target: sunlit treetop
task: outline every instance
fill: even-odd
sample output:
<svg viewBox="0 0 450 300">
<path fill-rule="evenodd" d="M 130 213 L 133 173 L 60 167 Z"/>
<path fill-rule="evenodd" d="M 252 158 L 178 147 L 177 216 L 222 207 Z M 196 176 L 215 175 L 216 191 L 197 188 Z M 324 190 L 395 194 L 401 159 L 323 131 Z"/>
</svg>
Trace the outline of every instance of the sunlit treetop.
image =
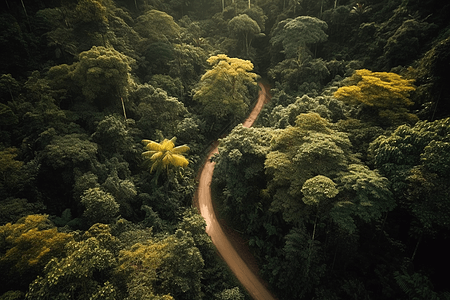
<svg viewBox="0 0 450 300">
<path fill-rule="evenodd" d="M 254 67 L 252 63 L 248 60 L 244 60 L 237 58 L 231 58 L 224 54 L 219 54 L 211 57 L 206 61 L 214 68 L 207 72 L 202 76 L 202 80 L 208 79 L 210 77 L 215 75 L 220 72 L 225 72 L 222 74 L 230 80 L 232 79 L 234 80 L 239 79 L 242 81 L 251 83 L 256 84 L 257 74 L 251 72 Z"/>
<path fill-rule="evenodd" d="M 256 85 L 257 74 L 251 72 L 253 69 L 253 65 L 250 61 L 237 58 L 231 58 L 224 54 L 219 54 L 211 57 L 206 61 L 213 67 L 202 76 L 193 98 L 194 100 L 199 102 L 204 115 L 210 116 L 216 119 L 222 119 L 232 117 L 239 119 L 243 118 L 246 114 L 249 102 L 248 87 L 249 84 Z"/>
<path fill-rule="evenodd" d="M 107 22 L 107 10 L 105 6 L 101 3 L 106 1 L 99 0 L 79 0 L 75 10 L 78 16 L 79 20 L 87 23 L 95 21 L 100 22 Z"/>
<path fill-rule="evenodd" d="M 190 149 L 187 145 L 183 145 L 175 147 L 176 136 L 170 140 L 166 139 L 159 143 L 149 140 L 142 140 L 142 142 L 145 146 L 146 151 L 141 155 L 145 158 L 150 160 L 152 164 L 151 167 L 150 172 L 153 172 L 155 170 L 160 171 L 163 169 L 167 170 L 169 166 L 180 167 L 186 167 L 189 162 L 182 154 Z"/>
<path fill-rule="evenodd" d="M 349 85 L 340 88 L 335 92 L 334 96 L 339 99 L 351 103 L 360 102 L 372 106 L 383 108 L 392 108 L 396 106 L 409 106 L 414 103 L 409 98 L 411 92 L 415 90 L 413 84 L 413 80 L 405 79 L 397 74 L 389 72 L 372 72 L 366 69 L 362 69 L 357 71 L 348 79 Z"/>
<path fill-rule="evenodd" d="M 366 69 L 357 70 L 347 81 L 348 85 L 340 88 L 334 93 L 335 97 L 342 101 L 353 105 L 362 103 L 373 108 L 378 109 L 379 116 L 385 119 L 389 119 L 394 123 L 404 121 L 414 121 L 418 118 L 407 112 L 407 107 L 414 104 L 409 98 L 411 92 L 415 90 L 413 80 L 405 79 L 397 74 L 389 72 L 373 72 Z"/>
</svg>

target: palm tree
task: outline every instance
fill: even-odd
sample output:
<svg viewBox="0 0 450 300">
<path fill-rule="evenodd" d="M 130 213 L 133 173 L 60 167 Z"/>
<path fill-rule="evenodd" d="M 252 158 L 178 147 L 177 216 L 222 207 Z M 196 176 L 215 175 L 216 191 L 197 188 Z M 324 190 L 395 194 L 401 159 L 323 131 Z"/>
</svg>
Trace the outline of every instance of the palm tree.
<svg viewBox="0 0 450 300">
<path fill-rule="evenodd" d="M 156 181 L 162 169 L 169 170 L 169 166 L 180 167 L 186 167 L 189 162 L 182 154 L 190 149 L 187 145 L 183 145 L 175 147 L 176 136 L 170 140 L 166 139 L 159 143 L 149 140 L 142 140 L 142 142 L 145 146 L 146 151 L 142 153 L 143 157 L 150 160 L 151 166 L 150 171 L 151 173 L 156 170 Z"/>
</svg>

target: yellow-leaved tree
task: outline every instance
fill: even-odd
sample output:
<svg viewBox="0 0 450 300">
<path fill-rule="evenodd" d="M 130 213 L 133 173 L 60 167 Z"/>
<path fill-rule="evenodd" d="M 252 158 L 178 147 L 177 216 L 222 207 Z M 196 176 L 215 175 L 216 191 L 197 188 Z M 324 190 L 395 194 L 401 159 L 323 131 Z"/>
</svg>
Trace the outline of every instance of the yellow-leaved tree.
<svg viewBox="0 0 450 300">
<path fill-rule="evenodd" d="M 207 71 L 201 78 L 199 85 L 194 94 L 193 99 L 201 104 L 201 110 L 203 115 L 207 118 L 210 123 L 220 122 L 224 120 L 236 119 L 240 120 L 246 115 L 249 104 L 250 104 L 248 86 L 252 85 L 256 85 L 257 74 L 249 72 L 253 70 L 253 65 L 250 61 L 237 58 L 231 58 L 224 54 L 220 54 L 215 56 L 211 56 L 207 61 L 213 68 Z"/>
<path fill-rule="evenodd" d="M 37 276 L 51 259 L 64 256 L 66 244 L 74 239 L 71 234 L 59 232 L 55 226 L 50 222 L 47 215 L 29 215 L 13 223 L 8 223 L 0 227 L 0 270 L 2 270 L 0 277 L 1 282 L 6 286 L 22 289 L 27 287 L 30 282 Z"/>
<path fill-rule="evenodd" d="M 189 162 L 182 154 L 190 149 L 187 145 L 183 145 L 175 147 L 176 136 L 169 140 L 165 139 L 160 143 L 153 141 L 144 139 L 142 142 L 145 146 L 146 151 L 141 154 L 146 159 L 148 159 L 151 165 L 150 172 L 156 171 L 155 181 L 159 175 L 162 170 L 169 170 L 169 167 L 181 167 L 183 168 L 187 166 Z"/>
<path fill-rule="evenodd" d="M 411 92 L 415 90 L 412 80 L 406 79 L 399 75 L 391 72 L 373 72 L 366 69 L 355 70 L 353 75 L 345 81 L 349 84 L 340 88 L 333 95 L 338 99 L 349 104 L 362 104 L 371 109 L 365 110 L 367 115 L 373 115 L 374 109 L 377 120 L 387 125 L 393 125 L 406 122 L 415 122 L 418 118 L 413 114 L 408 112 L 408 108 L 414 104 L 409 98 Z"/>
</svg>

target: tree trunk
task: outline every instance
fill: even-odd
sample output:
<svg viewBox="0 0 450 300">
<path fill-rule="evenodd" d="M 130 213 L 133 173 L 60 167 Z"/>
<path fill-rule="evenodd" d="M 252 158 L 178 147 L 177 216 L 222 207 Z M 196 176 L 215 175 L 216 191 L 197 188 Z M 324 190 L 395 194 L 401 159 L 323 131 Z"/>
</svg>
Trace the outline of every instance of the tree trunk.
<svg viewBox="0 0 450 300">
<path fill-rule="evenodd" d="M 418 249 L 420 243 L 423 235 L 423 234 L 422 232 L 417 242 L 413 253 L 411 258 L 411 262 L 412 260 L 413 262 Z"/>
</svg>

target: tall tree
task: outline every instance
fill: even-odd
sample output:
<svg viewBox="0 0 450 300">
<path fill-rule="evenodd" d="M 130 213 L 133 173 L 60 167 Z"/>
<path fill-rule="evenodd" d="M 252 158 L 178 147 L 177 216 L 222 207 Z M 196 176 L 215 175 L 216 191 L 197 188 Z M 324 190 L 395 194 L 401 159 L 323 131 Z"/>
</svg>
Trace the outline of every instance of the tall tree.
<svg viewBox="0 0 450 300">
<path fill-rule="evenodd" d="M 213 123 L 228 118 L 232 120 L 240 120 L 245 116 L 249 104 L 248 89 L 247 85 L 256 85 L 257 74 L 251 72 L 253 69 L 253 64 L 249 61 L 236 58 L 230 58 L 224 54 L 220 54 L 215 56 L 211 56 L 207 61 L 213 68 L 206 72 L 202 77 L 193 97 L 201 106 L 202 113 L 207 119 Z"/>
<path fill-rule="evenodd" d="M 251 42 L 254 36 L 255 36 L 261 32 L 261 30 L 256 21 L 251 18 L 246 14 L 240 14 L 229 21 L 228 25 L 228 29 L 231 33 L 243 41 L 245 56 L 249 57 L 249 50 L 251 46 Z"/>
<path fill-rule="evenodd" d="M 317 18 L 306 16 L 300 16 L 294 19 L 289 18 L 279 22 L 276 26 L 272 33 L 272 37 L 270 41 L 273 46 L 282 45 L 286 58 L 296 58 L 299 63 L 307 57 L 311 56 L 311 51 L 307 47 L 317 43 L 325 41 L 328 37 L 325 31 L 328 27 L 327 23 Z"/>
<path fill-rule="evenodd" d="M 173 17 L 164 12 L 156 10 L 150 10 L 145 13 L 137 18 L 136 22 L 135 29 L 141 36 L 147 39 L 151 42 L 166 41 L 172 42 L 177 38 L 179 38 L 181 28 L 179 26 L 173 19 Z"/>
<path fill-rule="evenodd" d="M 150 160 L 151 165 L 150 172 L 156 171 L 155 181 L 156 181 L 161 171 L 164 170 L 168 171 L 170 167 L 186 167 L 190 162 L 181 154 L 189 150 L 189 148 L 187 145 L 183 145 L 175 147 L 176 136 L 169 140 L 165 139 L 159 143 L 149 140 L 142 140 L 142 142 L 145 146 L 146 151 L 142 153 L 143 157 Z"/>
<path fill-rule="evenodd" d="M 97 101 L 102 100 L 99 104 L 110 104 L 111 98 L 117 98 L 115 103 L 120 104 L 120 97 L 126 97 L 132 80 L 130 74 L 131 64 L 135 61 L 112 48 L 98 47 L 93 46 L 89 51 L 82 52 L 79 56 L 79 62 L 75 63 L 75 67 L 71 75 L 73 79 L 80 87 L 84 96 L 90 100 L 98 99 Z"/>
</svg>

